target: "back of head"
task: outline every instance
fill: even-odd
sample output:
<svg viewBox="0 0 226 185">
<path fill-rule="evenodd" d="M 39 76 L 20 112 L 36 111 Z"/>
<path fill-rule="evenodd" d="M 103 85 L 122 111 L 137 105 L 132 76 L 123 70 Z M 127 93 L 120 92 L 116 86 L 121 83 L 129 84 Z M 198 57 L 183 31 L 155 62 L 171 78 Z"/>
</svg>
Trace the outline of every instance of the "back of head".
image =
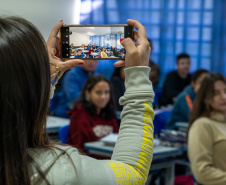
<svg viewBox="0 0 226 185">
<path fill-rule="evenodd" d="M 41 35 L 33 25 L 27 21 L 21 18 L 11 17 L 0 18 L 0 106 L 0 178 L 0 183 L 5 185 L 30 184 L 30 179 L 28 173 L 28 156 L 27 151 L 28 147 L 40 147 L 45 146 L 49 143 L 46 136 L 43 132 L 43 124 L 44 126 L 48 108 L 50 88 L 50 73 L 48 57 L 43 39 Z"/>
<path fill-rule="evenodd" d="M 196 96 L 195 102 L 194 103 L 193 110 L 191 116 L 189 129 L 195 120 L 203 116 L 206 117 L 210 117 L 211 113 L 212 113 L 213 109 L 210 102 L 214 96 L 214 85 L 216 81 L 223 81 L 226 85 L 226 80 L 225 78 L 222 74 L 218 73 L 210 73 L 209 75 L 208 73 L 202 82 L 199 90 Z"/>
<path fill-rule="evenodd" d="M 195 71 L 192 75 L 191 81 L 195 82 L 202 74 L 207 73 L 208 73 L 208 71 L 204 69 L 199 69 Z"/>
</svg>

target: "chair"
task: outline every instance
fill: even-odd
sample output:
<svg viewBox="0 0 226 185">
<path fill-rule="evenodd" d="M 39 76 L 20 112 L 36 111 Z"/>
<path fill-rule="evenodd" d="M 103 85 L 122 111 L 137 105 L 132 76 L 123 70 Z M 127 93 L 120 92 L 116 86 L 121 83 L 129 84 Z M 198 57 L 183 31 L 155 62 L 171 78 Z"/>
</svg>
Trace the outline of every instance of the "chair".
<svg viewBox="0 0 226 185">
<path fill-rule="evenodd" d="M 163 110 L 159 112 L 155 115 L 153 123 L 154 125 L 154 135 L 159 135 L 161 131 L 164 127 L 169 119 L 171 114 L 171 110 Z"/>
<path fill-rule="evenodd" d="M 59 138 L 59 140 L 62 142 L 60 143 L 67 144 L 68 142 L 68 137 L 69 129 L 69 125 L 61 127 L 60 126 L 58 134 Z"/>
<path fill-rule="evenodd" d="M 159 105 L 162 92 L 162 89 L 156 89 L 155 91 L 154 89 L 155 95 L 153 105 L 154 108 L 159 108 Z"/>
</svg>

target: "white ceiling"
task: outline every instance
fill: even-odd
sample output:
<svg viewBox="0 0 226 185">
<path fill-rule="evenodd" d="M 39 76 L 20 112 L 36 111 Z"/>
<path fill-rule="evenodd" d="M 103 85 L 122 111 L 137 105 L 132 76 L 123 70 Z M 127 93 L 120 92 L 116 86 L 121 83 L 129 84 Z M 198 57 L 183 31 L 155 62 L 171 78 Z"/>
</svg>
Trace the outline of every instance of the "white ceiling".
<svg viewBox="0 0 226 185">
<path fill-rule="evenodd" d="M 100 35 L 117 34 L 120 33 L 118 32 L 124 33 L 124 27 L 70 27 L 70 31 L 78 33 L 87 35 L 91 36 Z"/>
</svg>

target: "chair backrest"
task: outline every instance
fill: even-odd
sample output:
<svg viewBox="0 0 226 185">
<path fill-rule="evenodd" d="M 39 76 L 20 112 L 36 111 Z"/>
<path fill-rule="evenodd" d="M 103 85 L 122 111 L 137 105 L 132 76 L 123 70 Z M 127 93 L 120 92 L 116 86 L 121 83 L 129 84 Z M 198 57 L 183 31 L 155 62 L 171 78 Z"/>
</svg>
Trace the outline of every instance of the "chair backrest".
<svg viewBox="0 0 226 185">
<path fill-rule="evenodd" d="M 159 108 L 159 105 L 162 92 L 162 89 L 156 89 L 158 90 L 154 90 L 155 94 L 154 100 L 153 104 L 154 108 Z"/>
<path fill-rule="evenodd" d="M 164 110 L 159 112 L 155 115 L 153 123 L 154 125 L 154 133 L 155 135 L 158 134 L 156 135 L 160 134 L 161 131 L 164 127 L 169 119 L 171 114 L 171 110 Z"/>
<path fill-rule="evenodd" d="M 58 134 L 59 138 L 59 140 L 62 142 L 60 143 L 67 144 L 68 142 L 68 137 L 69 129 L 69 125 L 61 127 L 60 126 Z"/>
</svg>

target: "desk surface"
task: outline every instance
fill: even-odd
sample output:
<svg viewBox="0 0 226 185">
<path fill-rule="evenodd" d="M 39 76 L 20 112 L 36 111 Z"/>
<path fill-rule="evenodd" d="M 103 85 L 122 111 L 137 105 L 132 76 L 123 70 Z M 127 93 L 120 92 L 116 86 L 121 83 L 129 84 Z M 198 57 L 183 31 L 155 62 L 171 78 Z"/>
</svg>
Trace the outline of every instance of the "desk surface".
<svg viewBox="0 0 226 185">
<path fill-rule="evenodd" d="M 153 149 L 153 158 L 154 160 L 162 158 L 170 157 L 174 157 L 182 154 L 186 149 L 185 147 L 181 148 L 173 147 L 167 147 L 159 145 L 160 146 L 155 146 Z M 104 142 L 98 141 L 97 142 L 93 142 L 85 143 L 85 147 L 89 153 L 94 154 L 100 155 L 108 157 L 111 157 L 114 147 L 112 146 L 108 146 L 103 143 Z"/>
<path fill-rule="evenodd" d="M 63 118 L 52 116 L 47 116 L 46 127 L 47 133 L 56 132 L 58 132 L 59 128 L 70 124 L 70 119 Z"/>
</svg>

